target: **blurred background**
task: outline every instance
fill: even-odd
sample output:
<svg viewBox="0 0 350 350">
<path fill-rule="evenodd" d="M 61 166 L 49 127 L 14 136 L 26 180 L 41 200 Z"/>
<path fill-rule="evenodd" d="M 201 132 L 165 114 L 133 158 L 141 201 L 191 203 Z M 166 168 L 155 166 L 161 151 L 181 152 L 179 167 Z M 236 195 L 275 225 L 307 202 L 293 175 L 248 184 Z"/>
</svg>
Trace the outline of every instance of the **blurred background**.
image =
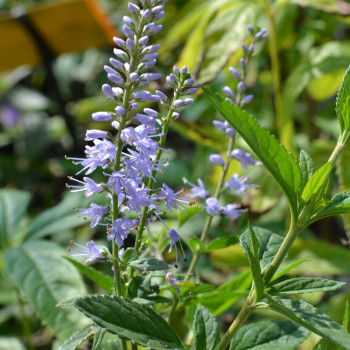
<svg viewBox="0 0 350 350">
<path fill-rule="evenodd" d="M 36 226 L 37 238 L 47 238 L 64 246 L 74 237 L 85 241 L 93 236 L 103 239 L 103 233 L 95 232 L 70 212 L 72 205 L 89 205 L 81 196 L 71 196 L 65 188 L 66 178 L 80 170 L 64 157 L 83 157 L 85 129 L 108 128 L 92 121 L 91 113 L 101 110 L 113 110 L 113 104 L 101 94 L 101 86 L 108 81 L 103 68 L 112 54 L 112 36 L 121 32 L 123 15 L 127 13 L 127 0 L 96 0 L 34 1 L 0 0 L 0 189 L 0 212 L 6 207 L 8 192 L 23 196 L 22 207 L 11 206 L 12 213 L 18 220 L 12 224 L 17 233 L 2 244 L 3 250 L 21 242 L 28 225 Z M 237 66 L 242 54 L 241 43 L 249 40 L 248 24 L 269 30 L 267 40 L 258 44 L 248 71 L 248 92 L 254 95 L 254 101 L 245 109 L 269 130 L 297 157 L 302 148 L 312 156 L 316 169 L 327 160 L 337 141 L 339 129 L 335 111 L 335 97 L 346 69 L 350 63 L 350 2 L 343 0 L 214 0 L 168 0 L 163 23 L 164 29 L 151 40 L 161 45 L 157 71 L 167 75 L 174 64 L 187 65 L 200 84 L 207 84 L 220 93 L 223 86 L 228 85 L 234 88 L 236 83 L 228 70 L 228 66 Z M 195 103 L 184 110 L 180 118 L 173 123 L 167 142 L 170 165 L 159 179 L 176 188 L 183 186 L 182 176 L 193 182 L 199 177 L 204 178 L 209 190 L 215 188 L 219 173 L 208 161 L 209 154 L 224 152 L 227 141 L 213 127 L 212 120 L 220 118 L 200 91 Z M 324 219 L 312 226 L 295 245 L 289 256 L 291 260 L 305 257 L 312 258 L 295 271 L 301 274 L 330 276 L 334 279 L 348 280 L 350 261 L 348 230 L 349 217 Z M 262 167 L 253 167 L 244 174 L 260 187 L 251 191 L 250 197 L 241 198 L 230 194 L 226 196 L 227 203 L 239 201 L 248 212 L 236 223 L 216 217 L 210 237 L 226 234 L 237 235 L 244 229 L 247 220 L 284 236 L 288 222 L 287 202 L 273 180 Z M 199 266 L 203 280 L 215 284 L 220 283 L 228 276 L 249 266 L 238 245 L 212 253 L 202 259 Z M 12 328 L 20 322 L 7 279 L 3 276 L 0 294 L 0 333 L 22 336 L 22 331 Z M 345 288 L 340 294 L 318 293 L 308 296 L 313 303 L 322 303 L 323 310 L 339 321 L 349 292 Z M 329 184 L 329 195 L 350 188 L 350 150 L 346 150 Z M 200 233 L 203 221 L 202 213 L 198 213 L 184 229 L 184 237 L 189 237 Z M 51 207 L 51 222 L 42 228 L 36 218 Z M 164 82 L 152 87 L 170 93 Z M 241 171 L 238 163 L 232 162 L 230 173 Z M 34 318 L 31 330 L 40 330 L 40 321 Z M 248 151 L 244 142 L 238 139 L 238 146 Z M 45 343 L 35 348 L 49 348 Z M 11 192 L 7 190 L 20 190 L 26 192 Z"/>
</svg>

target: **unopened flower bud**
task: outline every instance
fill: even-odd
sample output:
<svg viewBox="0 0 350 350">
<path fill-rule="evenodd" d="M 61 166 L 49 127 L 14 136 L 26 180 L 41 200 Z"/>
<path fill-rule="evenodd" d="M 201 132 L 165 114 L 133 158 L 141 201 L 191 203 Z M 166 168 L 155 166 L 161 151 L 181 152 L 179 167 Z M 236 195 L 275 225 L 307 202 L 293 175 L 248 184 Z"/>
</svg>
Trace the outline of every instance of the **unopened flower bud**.
<svg viewBox="0 0 350 350">
<path fill-rule="evenodd" d="M 180 100 L 175 100 L 174 102 L 174 106 L 177 108 L 182 107 L 184 105 L 184 101 L 179 99 Z"/>
<path fill-rule="evenodd" d="M 149 36 L 144 36 L 139 39 L 139 44 L 143 45 L 147 45 L 149 41 Z"/>
<path fill-rule="evenodd" d="M 185 67 L 182 67 L 181 72 L 181 74 L 185 75 L 189 73 L 188 72 L 187 66 L 183 66 Z"/>
<path fill-rule="evenodd" d="M 122 47 L 120 48 L 125 49 L 126 45 L 126 44 L 124 40 L 120 38 L 114 37 L 113 40 L 117 46 Z"/>
<path fill-rule="evenodd" d="M 129 10 L 132 14 L 136 14 L 140 12 L 140 8 L 136 5 L 130 2 L 129 1 L 128 8 Z"/>
<path fill-rule="evenodd" d="M 179 68 L 175 65 L 173 70 L 176 75 L 180 74 L 180 72 Z"/>
<path fill-rule="evenodd" d="M 210 155 L 209 159 L 212 163 L 220 166 L 224 166 L 224 161 L 222 157 L 218 154 L 213 154 L 211 155 Z"/>
<path fill-rule="evenodd" d="M 107 121 L 111 120 L 112 118 L 111 114 L 107 112 L 97 112 L 92 114 L 92 118 L 93 120 L 98 122 Z"/>
<path fill-rule="evenodd" d="M 238 91 L 242 92 L 243 91 L 244 91 L 246 87 L 245 86 L 244 82 L 242 81 L 238 83 L 237 87 Z"/>
<path fill-rule="evenodd" d="M 117 69 L 121 69 L 123 68 L 123 64 L 119 61 L 113 58 L 110 58 L 109 61 L 111 64 L 112 65 Z"/>
<path fill-rule="evenodd" d="M 126 111 L 125 108 L 124 108 L 121 106 L 117 106 L 115 109 L 115 110 L 117 114 L 122 116 L 125 115 Z"/>
<path fill-rule="evenodd" d="M 159 96 L 162 101 L 163 101 L 167 100 L 167 96 L 162 92 L 158 90 L 156 90 L 156 95 Z"/>
<path fill-rule="evenodd" d="M 238 80 L 242 79 L 241 78 L 240 74 L 237 69 L 233 67 L 229 67 L 229 69 L 231 73 L 234 77 L 235 78 Z"/>
<path fill-rule="evenodd" d="M 135 45 L 133 41 L 133 39 L 132 41 L 129 37 L 126 42 L 127 47 L 130 51 L 134 51 L 135 49 Z"/>
<path fill-rule="evenodd" d="M 249 104 L 251 102 L 252 102 L 254 96 L 252 95 L 248 95 L 244 97 L 241 102 L 242 106 Z"/>
<path fill-rule="evenodd" d="M 228 86 L 224 86 L 222 90 L 223 90 L 223 92 L 227 95 L 225 96 L 234 97 L 234 93 L 232 89 Z"/>
<path fill-rule="evenodd" d="M 139 79 L 139 75 L 135 72 L 134 72 L 130 74 L 129 78 L 131 82 L 135 82 Z"/>
<path fill-rule="evenodd" d="M 130 38 L 134 37 L 133 36 L 133 33 L 129 26 L 128 25 L 124 25 L 123 27 L 123 31 L 126 36 Z"/>
<path fill-rule="evenodd" d="M 242 67 L 246 66 L 246 62 L 245 58 L 241 58 L 239 62 Z"/>
</svg>

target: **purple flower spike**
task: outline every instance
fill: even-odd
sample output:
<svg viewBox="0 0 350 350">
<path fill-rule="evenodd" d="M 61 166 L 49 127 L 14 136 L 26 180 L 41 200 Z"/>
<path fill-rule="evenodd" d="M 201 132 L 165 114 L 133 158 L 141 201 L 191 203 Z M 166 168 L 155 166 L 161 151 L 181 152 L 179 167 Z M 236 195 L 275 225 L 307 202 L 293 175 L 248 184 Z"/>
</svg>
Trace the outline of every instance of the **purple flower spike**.
<svg viewBox="0 0 350 350">
<path fill-rule="evenodd" d="M 181 249 L 185 259 L 186 259 L 184 250 L 180 239 L 181 239 L 180 235 L 173 229 L 170 229 L 170 230 L 168 233 L 171 239 L 171 243 L 170 245 L 169 252 L 171 252 L 174 246 L 175 248 L 176 258 L 176 262 L 175 267 L 179 266 L 178 265 L 178 258 L 177 247 L 176 243 L 179 242 Z"/>
<path fill-rule="evenodd" d="M 252 158 L 249 153 L 244 152 L 242 149 L 234 149 L 231 153 L 231 157 L 232 157 L 240 161 L 241 168 L 243 169 L 247 168 L 247 166 L 256 164 L 258 162 Z"/>
<path fill-rule="evenodd" d="M 218 154 L 213 154 L 211 155 L 210 155 L 209 159 L 212 163 L 220 166 L 224 166 L 224 161 L 222 157 Z"/>
<path fill-rule="evenodd" d="M 247 193 L 248 188 L 252 188 L 257 187 L 257 185 L 251 184 L 246 184 L 246 181 L 249 179 L 246 177 L 239 177 L 239 174 L 236 173 L 227 181 L 225 187 L 231 189 L 235 191 L 239 191 L 242 195 L 246 195 Z"/>
<path fill-rule="evenodd" d="M 92 203 L 88 209 L 74 208 L 76 210 L 82 210 L 85 212 L 81 215 L 79 215 L 79 217 L 83 217 L 85 219 L 89 217 L 93 217 L 94 218 L 91 223 L 91 228 L 95 227 L 100 221 L 101 220 L 103 216 L 107 215 L 109 212 L 109 207 L 105 206 L 100 206 L 94 203 Z"/>
<path fill-rule="evenodd" d="M 241 80 L 241 76 L 237 69 L 233 67 L 229 67 L 229 69 L 231 73 L 234 77 L 235 78 L 238 80 Z"/>
</svg>

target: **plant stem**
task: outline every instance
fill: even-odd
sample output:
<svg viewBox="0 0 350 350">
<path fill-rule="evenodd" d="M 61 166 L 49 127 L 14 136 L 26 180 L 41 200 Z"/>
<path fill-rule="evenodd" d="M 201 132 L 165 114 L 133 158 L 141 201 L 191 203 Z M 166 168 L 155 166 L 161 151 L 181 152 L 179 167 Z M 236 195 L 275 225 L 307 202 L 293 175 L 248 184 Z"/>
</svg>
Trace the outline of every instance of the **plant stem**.
<svg viewBox="0 0 350 350">
<path fill-rule="evenodd" d="M 20 306 L 21 320 L 23 332 L 26 339 L 27 346 L 29 350 L 34 350 L 34 347 L 31 338 L 31 333 L 29 321 L 26 314 L 25 309 L 25 305 L 22 297 L 17 287 L 15 288 L 16 292 L 18 301 Z"/>
<path fill-rule="evenodd" d="M 244 323 L 248 316 L 252 311 L 252 306 L 250 297 L 248 297 L 246 302 L 245 304 L 231 325 L 228 330 L 220 341 L 215 348 L 215 350 L 225 350 L 229 344 L 233 336 L 240 326 Z"/>
<path fill-rule="evenodd" d="M 127 350 L 127 341 L 124 339 L 122 339 L 122 346 L 123 350 Z"/>
<path fill-rule="evenodd" d="M 281 245 L 272 262 L 268 268 L 264 274 L 263 272 L 263 278 L 265 285 L 265 286 L 269 283 L 272 278 L 289 251 L 293 243 L 297 237 L 300 231 L 299 227 L 295 227 L 295 226 L 292 222 L 290 229 Z"/>
<path fill-rule="evenodd" d="M 235 136 L 230 136 L 229 143 L 226 154 L 226 159 L 223 168 L 214 196 L 217 200 L 220 197 L 225 180 L 228 170 L 231 158 L 231 153 L 233 149 L 235 138 Z M 208 234 L 212 221 L 213 217 L 208 214 L 205 224 L 200 238 L 203 243 L 207 238 Z M 188 280 L 193 272 L 198 261 L 202 253 L 196 252 L 193 257 L 185 280 Z"/>
</svg>

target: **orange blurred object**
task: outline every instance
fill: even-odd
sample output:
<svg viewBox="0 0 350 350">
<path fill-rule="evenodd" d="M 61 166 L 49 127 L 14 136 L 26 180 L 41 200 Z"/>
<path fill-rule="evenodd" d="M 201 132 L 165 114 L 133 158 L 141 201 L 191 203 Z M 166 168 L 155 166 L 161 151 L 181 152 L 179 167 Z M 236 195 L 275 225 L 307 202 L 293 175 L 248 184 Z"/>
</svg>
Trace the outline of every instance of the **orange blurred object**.
<svg viewBox="0 0 350 350">
<path fill-rule="evenodd" d="M 113 36 L 118 35 L 107 16 L 99 7 L 94 0 L 66 0 L 53 3 L 37 5 L 31 9 L 28 9 L 25 13 L 26 18 L 30 21 L 31 25 L 40 36 L 54 56 L 69 52 L 82 51 L 90 47 L 105 47 L 113 45 Z M 41 53 L 33 36 L 20 21 L 16 18 L 16 11 L 14 11 L 13 16 L 7 15 L 0 19 L 0 72 L 9 70 L 23 64 L 36 65 L 44 63 Z"/>
</svg>

